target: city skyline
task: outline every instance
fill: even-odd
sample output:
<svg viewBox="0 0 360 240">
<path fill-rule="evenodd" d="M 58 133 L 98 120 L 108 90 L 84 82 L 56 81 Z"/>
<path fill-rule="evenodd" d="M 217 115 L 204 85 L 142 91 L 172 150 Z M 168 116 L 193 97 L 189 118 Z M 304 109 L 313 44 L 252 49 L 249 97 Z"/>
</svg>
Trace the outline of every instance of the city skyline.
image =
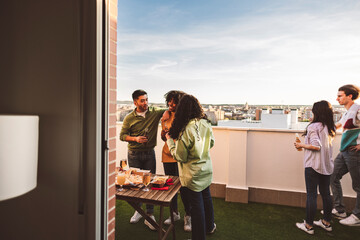
<svg viewBox="0 0 360 240">
<path fill-rule="evenodd" d="M 164 103 L 163 95 L 169 90 L 178 89 L 196 96 L 202 104 L 243 104 L 247 102 L 253 105 L 271 104 L 276 105 L 312 105 L 315 101 L 326 100 L 335 106 L 337 90 L 343 84 L 357 84 L 360 74 L 360 5 L 358 1 L 339 2 L 335 1 L 223 1 L 212 0 L 202 1 L 140 1 L 119 0 L 118 15 L 118 65 L 117 69 L 118 87 L 118 100 L 129 100 L 134 89 L 143 89 L 148 92 L 150 102 Z"/>
<path fill-rule="evenodd" d="M 252 104 L 247 102 L 241 103 L 210 103 L 202 102 L 201 105 L 205 105 L 205 106 L 209 105 L 216 106 L 241 106 L 247 104 L 250 106 L 257 106 L 255 107 L 264 106 L 272 107 L 277 106 L 281 107 L 280 106 L 284 108 L 289 107 L 303 107 L 308 106 L 306 107 L 311 107 L 313 104 L 267 104 Z M 132 105 L 134 108 L 133 100 L 127 99 L 129 100 L 117 100 L 117 104 L 123 104 Z M 165 99 L 164 98 L 163 102 L 157 102 L 149 101 L 148 105 L 150 106 L 153 105 L 166 105 Z M 332 104 L 333 107 L 340 108 L 344 108 L 344 106 L 337 104 Z"/>
<path fill-rule="evenodd" d="M 202 104 L 204 112 L 213 125 L 222 126 L 241 127 L 262 128 L 305 129 L 313 117 L 312 110 L 312 106 L 306 105 L 279 106 L 263 105 L 251 105 L 247 104 L 231 105 L 212 105 Z M 117 101 L 117 109 L 116 118 L 118 122 L 122 122 L 125 117 L 134 110 L 134 106 L 131 101 Z M 345 110 L 344 106 L 333 106 L 334 113 L 333 117 L 335 122 L 338 122 Z M 153 104 L 157 107 L 165 107 L 165 103 Z"/>
</svg>

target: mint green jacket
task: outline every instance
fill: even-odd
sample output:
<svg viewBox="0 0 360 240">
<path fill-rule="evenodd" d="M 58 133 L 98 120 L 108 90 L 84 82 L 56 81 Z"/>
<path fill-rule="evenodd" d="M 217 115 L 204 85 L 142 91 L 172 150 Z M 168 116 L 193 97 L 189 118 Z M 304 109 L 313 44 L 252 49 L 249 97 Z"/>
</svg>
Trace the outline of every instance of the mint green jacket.
<svg viewBox="0 0 360 240">
<path fill-rule="evenodd" d="M 180 139 L 175 141 L 171 138 L 167 140 L 170 152 L 175 160 L 179 162 L 179 175 L 182 186 L 186 187 L 196 192 L 200 192 L 209 186 L 212 181 L 212 162 L 210 156 L 210 148 L 212 148 L 214 144 L 214 138 L 211 125 L 206 119 L 196 120 L 194 119 L 190 121 L 182 133 Z"/>
</svg>

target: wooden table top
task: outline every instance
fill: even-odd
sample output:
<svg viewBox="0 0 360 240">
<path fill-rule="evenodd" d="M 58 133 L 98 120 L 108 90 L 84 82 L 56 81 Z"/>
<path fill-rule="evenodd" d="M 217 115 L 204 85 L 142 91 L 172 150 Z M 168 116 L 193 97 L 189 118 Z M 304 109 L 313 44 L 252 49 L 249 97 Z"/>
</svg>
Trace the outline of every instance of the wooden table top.
<svg viewBox="0 0 360 240">
<path fill-rule="evenodd" d="M 158 205 L 166 206 L 170 206 L 170 203 L 172 199 L 179 190 L 181 186 L 180 182 L 179 177 L 175 176 L 168 176 L 173 179 L 173 185 L 169 185 L 169 189 L 167 190 L 152 190 L 150 187 L 150 190 L 146 192 L 141 189 L 139 190 L 135 190 L 124 188 L 124 190 L 119 192 L 116 192 L 116 198 L 118 199 L 135 202 L 139 202 Z"/>
</svg>

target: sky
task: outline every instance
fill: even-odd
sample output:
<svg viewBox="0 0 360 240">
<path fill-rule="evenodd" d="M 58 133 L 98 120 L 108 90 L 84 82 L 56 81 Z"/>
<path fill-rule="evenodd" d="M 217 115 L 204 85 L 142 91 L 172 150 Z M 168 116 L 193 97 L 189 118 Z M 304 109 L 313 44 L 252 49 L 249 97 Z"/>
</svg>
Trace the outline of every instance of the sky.
<svg viewBox="0 0 360 240">
<path fill-rule="evenodd" d="M 164 102 L 164 94 L 170 90 L 182 90 L 197 97 L 202 104 L 261 104 L 310 105 L 319 100 L 325 100 L 337 105 L 336 98 L 338 87 L 347 84 L 360 85 L 360 1 L 356 0 L 251 0 L 183 0 L 179 1 L 165 0 L 118 0 L 117 78 L 117 100 L 130 100 L 133 90 L 140 89 L 147 91 L 150 102 L 160 103 Z"/>
</svg>

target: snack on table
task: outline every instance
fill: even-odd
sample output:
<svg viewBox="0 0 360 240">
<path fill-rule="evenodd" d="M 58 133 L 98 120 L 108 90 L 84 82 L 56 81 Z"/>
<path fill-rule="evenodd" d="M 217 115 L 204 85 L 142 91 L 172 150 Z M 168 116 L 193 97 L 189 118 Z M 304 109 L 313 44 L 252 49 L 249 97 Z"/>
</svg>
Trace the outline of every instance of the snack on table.
<svg viewBox="0 0 360 240">
<path fill-rule="evenodd" d="M 122 172 L 125 173 L 125 181 L 124 185 L 127 186 L 131 185 L 132 186 L 136 185 L 141 184 L 143 183 L 142 176 L 138 174 L 137 173 L 137 169 L 129 169 L 129 170 Z M 116 175 L 117 177 L 117 174 Z M 116 179 L 115 180 L 116 182 Z"/>
<path fill-rule="evenodd" d="M 126 179 L 130 180 L 128 181 L 136 185 L 139 184 L 141 184 L 143 182 L 142 177 L 142 176 L 134 174 L 132 174 Z"/>
<path fill-rule="evenodd" d="M 167 180 L 169 176 L 155 176 L 152 182 L 150 183 L 152 183 L 154 187 L 163 187 L 165 185 L 166 181 Z"/>
<path fill-rule="evenodd" d="M 151 171 L 149 170 L 136 170 L 136 172 L 133 172 L 134 174 L 142 176 L 146 173 L 149 173 Z"/>
<path fill-rule="evenodd" d="M 125 174 L 129 176 L 132 174 L 136 173 L 137 171 L 137 169 L 133 168 L 129 168 L 131 169 L 126 170 Z"/>
</svg>

